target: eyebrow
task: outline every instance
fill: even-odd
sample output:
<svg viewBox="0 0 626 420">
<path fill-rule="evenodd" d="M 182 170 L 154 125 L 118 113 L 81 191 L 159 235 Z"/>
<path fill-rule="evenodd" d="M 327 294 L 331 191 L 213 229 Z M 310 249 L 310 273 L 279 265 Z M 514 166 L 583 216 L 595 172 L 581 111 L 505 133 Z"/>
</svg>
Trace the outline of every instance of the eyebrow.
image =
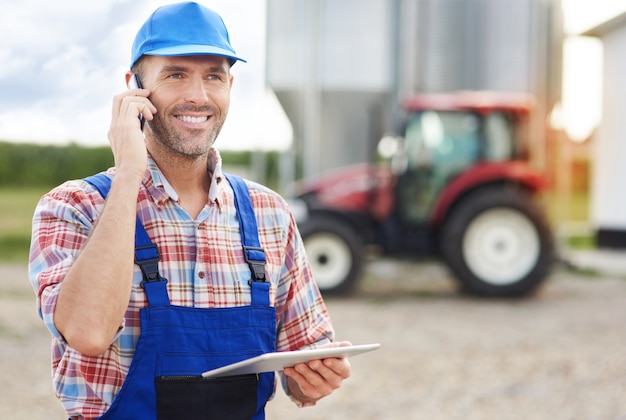
<svg viewBox="0 0 626 420">
<path fill-rule="evenodd" d="M 168 66 L 164 66 L 161 70 L 161 72 L 184 71 L 187 71 L 188 69 L 187 68 L 183 66 L 173 65 L 166 65 Z"/>
<path fill-rule="evenodd" d="M 161 69 L 160 73 L 175 72 L 185 72 L 189 71 L 189 68 L 185 66 L 175 65 L 166 65 Z M 227 74 L 227 70 L 225 70 L 223 66 L 213 66 L 208 69 L 209 72 L 213 73 L 217 72 Z"/>
</svg>

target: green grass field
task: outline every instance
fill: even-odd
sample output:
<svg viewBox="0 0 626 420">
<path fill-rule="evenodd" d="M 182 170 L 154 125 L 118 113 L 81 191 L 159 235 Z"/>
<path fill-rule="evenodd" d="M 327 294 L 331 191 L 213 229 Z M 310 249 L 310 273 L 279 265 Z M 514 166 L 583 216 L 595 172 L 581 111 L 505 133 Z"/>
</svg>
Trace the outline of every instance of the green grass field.
<svg viewBox="0 0 626 420">
<path fill-rule="evenodd" d="M 42 195 L 46 193 L 48 189 L 38 188 L 26 188 L 22 189 L 15 187 L 0 187 L 0 261 L 21 262 L 27 263 L 28 251 L 30 242 L 31 224 L 33 213 L 37 203 Z"/>
<path fill-rule="evenodd" d="M 0 187 L 0 261 L 27 263 L 30 240 L 32 215 L 39 199 L 49 189 L 39 188 L 32 188 Z M 549 218 L 553 224 L 564 220 L 574 225 L 578 223 L 585 223 L 588 217 L 588 194 L 577 193 L 572 195 L 565 200 L 554 195 L 547 195 L 544 200 L 548 210 Z M 568 234 L 566 240 L 569 246 L 580 248 L 587 248 L 595 246 L 592 238 L 584 232 L 582 234 L 578 233 Z"/>
</svg>

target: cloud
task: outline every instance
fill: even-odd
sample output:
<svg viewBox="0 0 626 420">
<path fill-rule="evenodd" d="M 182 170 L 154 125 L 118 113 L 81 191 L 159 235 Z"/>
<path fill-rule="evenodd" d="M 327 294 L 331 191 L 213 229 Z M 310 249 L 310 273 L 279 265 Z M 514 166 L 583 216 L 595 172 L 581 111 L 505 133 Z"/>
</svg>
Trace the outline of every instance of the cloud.
<svg viewBox="0 0 626 420">
<path fill-rule="evenodd" d="M 119 66 L 115 54 L 105 53 L 107 45 L 117 49 L 116 28 L 106 17 L 116 2 L 90 2 L 67 0 L 56 2 L 41 0 L 22 0 L 3 10 L 0 20 L 0 37 L 8 41 L 0 46 L 0 56 L 5 64 L 0 69 L 0 138 L 9 139 L 54 142 L 63 142 L 72 139 L 86 143 L 101 141 L 103 135 L 95 136 L 82 128 L 80 123 L 81 115 L 95 108 L 101 108 L 103 100 L 110 101 L 115 85 L 111 77 Z M 99 122 L 96 126 L 101 130 L 103 123 Z"/>
<path fill-rule="evenodd" d="M 64 143 L 71 141 L 83 144 L 107 144 L 106 135 L 110 121 L 110 109 L 113 96 L 125 88 L 123 76 L 129 65 L 131 44 L 137 30 L 155 8 L 172 1 L 152 0 L 56 0 L 21 0 L 3 8 L 0 18 L 0 60 L 3 64 L 0 68 L 0 139 L 49 143 Z M 264 2 L 244 0 L 214 0 L 202 2 L 221 14 L 229 28 L 232 43 L 238 53 L 248 60 L 248 64 L 237 64 L 233 69 L 236 79 L 228 125 L 222 137 L 231 132 L 230 138 L 220 139 L 225 148 L 246 148 L 251 140 L 266 143 L 258 129 L 259 109 L 275 109 L 274 103 L 266 95 L 264 87 Z M 245 115 L 251 111 L 258 111 L 253 115 Z"/>
</svg>

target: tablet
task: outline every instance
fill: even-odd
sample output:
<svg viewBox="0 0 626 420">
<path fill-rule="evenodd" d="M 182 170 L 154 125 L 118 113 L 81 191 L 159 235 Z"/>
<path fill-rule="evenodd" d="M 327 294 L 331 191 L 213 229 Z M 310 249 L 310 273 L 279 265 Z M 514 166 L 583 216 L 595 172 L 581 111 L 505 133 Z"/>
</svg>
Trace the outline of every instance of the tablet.
<svg viewBox="0 0 626 420">
<path fill-rule="evenodd" d="M 357 345 L 342 347 L 336 347 L 291 351 L 267 353 L 219 368 L 204 372 L 202 376 L 207 378 L 276 371 L 280 371 L 287 367 L 291 367 L 299 363 L 307 362 L 313 360 L 329 358 L 344 358 L 375 350 L 379 348 L 381 344 L 373 344 Z"/>
</svg>

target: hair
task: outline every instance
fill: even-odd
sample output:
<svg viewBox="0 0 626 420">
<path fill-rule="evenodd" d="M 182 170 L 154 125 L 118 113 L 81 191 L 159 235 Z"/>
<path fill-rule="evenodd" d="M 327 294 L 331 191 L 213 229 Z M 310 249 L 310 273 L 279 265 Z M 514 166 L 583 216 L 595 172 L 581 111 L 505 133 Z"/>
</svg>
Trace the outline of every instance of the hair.
<svg viewBox="0 0 626 420">
<path fill-rule="evenodd" d="M 138 78 L 139 80 L 143 80 L 144 75 L 143 60 L 144 56 L 141 56 L 135 63 L 132 67 L 131 70 Z"/>
</svg>

